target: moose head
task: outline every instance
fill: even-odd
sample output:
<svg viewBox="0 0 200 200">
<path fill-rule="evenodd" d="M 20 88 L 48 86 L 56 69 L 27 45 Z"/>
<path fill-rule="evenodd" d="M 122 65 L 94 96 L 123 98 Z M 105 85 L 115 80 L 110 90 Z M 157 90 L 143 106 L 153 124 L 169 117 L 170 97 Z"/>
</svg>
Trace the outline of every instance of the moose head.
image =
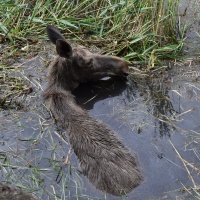
<svg viewBox="0 0 200 200">
<path fill-rule="evenodd" d="M 69 44 L 61 33 L 52 25 L 47 25 L 47 33 L 49 38 L 52 43 L 56 45 L 56 51 L 59 56 L 53 67 L 58 68 L 53 70 L 54 72 L 58 72 L 57 79 L 56 81 L 75 82 L 71 85 L 76 85 L 76 86 L 80 83 L 91 81 L 96 81 L 102 78 L 107 77 L 124 77 L 128 75 L 128 68 L 129 64 L 121 58 L 114 56 L 101 55 L 96 53 L 92 53 L 83 46 L 76 46 L 74 47 Z M 69 89 L 73 90 L 73 87 Z"/>
</svg>

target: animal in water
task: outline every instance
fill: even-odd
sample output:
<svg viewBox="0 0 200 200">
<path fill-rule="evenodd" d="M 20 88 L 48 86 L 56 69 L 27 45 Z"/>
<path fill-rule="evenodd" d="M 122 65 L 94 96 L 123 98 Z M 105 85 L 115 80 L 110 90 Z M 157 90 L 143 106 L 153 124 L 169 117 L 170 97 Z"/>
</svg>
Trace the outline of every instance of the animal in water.
<svg viewBox="0 0 200 200">
<path fill-rule="evenodd" d="M 56 46 L 56 50 L 58 55 L 52 62 L 49 67 L 46 90 L 45 88 L 43 95 L 46 104 L 55 118 L 62 126 L 68 135 L 69 141 L 79 161 L 82 172 L 90 181 L 94 186 L 98 189 L 116 196 L 127 193 L 139 186 L 143 179 L 141 171 L 138 164 L 138 160 L 136 154 L 129 151 L 115 135 L 110 128 L 106 125 L 90 116 L 87 111 L 76 104 L 75 98 L 72 94 L 72 92 L 80 83 L 84 83 L 90 81 L 96 81 L 105 77 L 116 77 L 127 76 L 129 64 L 121 58 L 114 56 L 110 56 L 93 53 L 81 46 L 73 46 L 69 44 L 61 33 L 53 25 L 47 25 L 47 31 L 48 37 L 52 43 Z"/>
</svg>

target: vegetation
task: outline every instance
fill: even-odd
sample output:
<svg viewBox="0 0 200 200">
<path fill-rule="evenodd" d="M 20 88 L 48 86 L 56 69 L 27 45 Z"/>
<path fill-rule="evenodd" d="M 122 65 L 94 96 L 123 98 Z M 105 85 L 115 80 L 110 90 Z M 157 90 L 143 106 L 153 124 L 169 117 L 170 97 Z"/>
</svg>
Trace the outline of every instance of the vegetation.
<svg viewBox="0 0 200 200">
<path fill-rule="evenodd" d="M 2 42 L 9 41 L 9 45 L 4 49 L 3 58 L 14 55 L 21 54 L 18 50 L 27 45 L 31 45 L 39 39 L 46 39 L 45 28 L 47 24 L 53 24 L 60 28 L 67 38 L 76 40 L 84 45 L 89 46 L 93 44 L 100 47 L 103 53 L 123 56 L 128 60 L 135 63 L 144 64 L 150 68 L 157 64 L 162 59 L 175 58 L 182 48 L 183 42 L 182 35 L 177 36 L 176 27 L 176 22 L 179 0 L 161 0 L 157 1 L 151 0 L 104 0 L 100 1 L 94 0 L 75 0 L 60 1 L 50 0 L 0 0 L 0 35 Z"/>
</svg>

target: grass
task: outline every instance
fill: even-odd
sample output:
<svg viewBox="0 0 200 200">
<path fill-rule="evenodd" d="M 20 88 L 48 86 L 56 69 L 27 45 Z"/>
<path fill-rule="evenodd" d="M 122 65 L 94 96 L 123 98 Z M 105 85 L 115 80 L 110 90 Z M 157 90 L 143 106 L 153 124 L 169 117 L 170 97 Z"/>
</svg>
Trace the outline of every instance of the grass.
<svg viewBox="0 0 200 200">
<path fill-rule="evenodd" d="M 20 109 L 23 107 L 22 104 L 22 99 L 19 99 L 20 96 L 27 95 L 32 92 L 32 88 L 27 85 L 27 84 L 22 77 L 20 77 L 16 70 L 16 67 L 10 66 L 2 66 L 4 65 L 0 66 L 0 73 L 1 71 L 0 78 L 0 82 L 1 86 L 0 91 L 0 108 L 9 109 Z"/>
<path fill-rule="evenodd" d="M 138 63 L 145 66 L 145 69 L 149 69 L 157 64 L 163 59 L 174 59 L 179 54 L 183 44 L 183 35 L 178 39 L 177 23 L 176 19 L 178 14 L 178 8 L 179 0 L 162 0 L 158 1 L 150 0 L 107 0 L 99 1 L 95 0 L 73 1 L 34 0 L 30 1 L 24 0 L 0 0 L 0 36 L 2 41 L 8 41 L 9 43 L 5 48 L 1 59 L 5 59 L 10 56 L 22 54 L 21 48 L 36 43 L 38 39 L 46 39 L 45 28 L 47 24 L 54 24 L 64 33 L 67 38 L 73 39 L 86 46 L 94 45 L 101 47 L 102 53 L 111 54 L 122 56 L 129 61 L 133 63 Z"/>
</svg>

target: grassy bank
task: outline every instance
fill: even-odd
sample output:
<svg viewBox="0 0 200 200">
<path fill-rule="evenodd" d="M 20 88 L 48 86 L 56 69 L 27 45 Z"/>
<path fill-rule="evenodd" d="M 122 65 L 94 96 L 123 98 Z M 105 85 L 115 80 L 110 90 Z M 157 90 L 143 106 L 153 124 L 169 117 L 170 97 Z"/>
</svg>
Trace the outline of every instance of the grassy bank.
<svg viewBox="0 0 200 200">
<path fill-rule="evenodd" d="M 182 40 L 177 40 L 176 21 L 178 10 L 178 6 L 179 0 L 158 1 L 150 0 L 113 0 L 93 1 L 89 0 L 79 1 L 71 0 L 65 1 L 43 0 L 34 0 L 30 1 L 24 0 L 0 0 L 0 34 L 1 42 L 9 41 L 9 45 L 5 47 L 3 55 L 1 59 L 5 59 L 9 56 L 20 54 L 21 48 L 28 45 L 35 45 L 38 39 L 46 39 L 45 28 L 47 24 L 54 24 L 61 29 L 67 38 L 73 39 L 86 46 L 94 45 L 100 47 L 103 53 L 112 54 L 122 56 L 135 63 L 143 64 L 149 68 L 157 64 L 159 60 L 168 58 L 172 59 L 176 57 L 182 47 Z"/>
</svg>

